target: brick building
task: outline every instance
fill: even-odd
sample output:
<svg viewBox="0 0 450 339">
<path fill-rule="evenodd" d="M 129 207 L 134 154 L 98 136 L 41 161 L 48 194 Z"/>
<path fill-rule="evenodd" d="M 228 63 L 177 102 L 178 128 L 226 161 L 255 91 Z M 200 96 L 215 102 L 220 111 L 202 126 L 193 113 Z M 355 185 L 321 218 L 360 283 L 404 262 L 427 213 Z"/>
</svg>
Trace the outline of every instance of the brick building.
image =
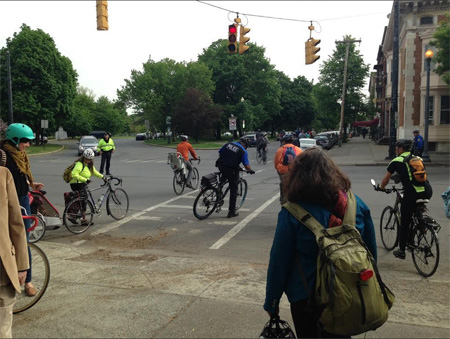
<svg viewBox="0 0 450 339">
<path fill-rule="evenodd" d="M 450 7 L 449 0 L 416 1 L 400 1 L 399 30 L 399 71 L 398 94 L 398 113 L 396 119 L 396 138 L 413 138 L 413 130 L 418 128 L 423 136 L 424 132 L 426 81 L 427 70 L 426 65 L 425 52 L 430 49 L 436 52 L 435 47 L 429 45 L 435 31 L 438 27 L 440 21 L 446 20 L 445 13 L 449 13 Z M 439 75 L 433 72 L 435 65 L 431 60 L 430 86 L 429 93 L 430 110 L 428 135 L 429 149 L 439 152 L 450 152 L 450 91 L 448 86 Z M 385 141 L 389 136 L 390 106 L 392 70 L 394 26 L 394 16 L 392 7 L 388 25 L 385 29 L 377 57 L 377 63 L 374 67 L 377 73 L 371 84 L 375 89 L 376 105 L 380 115 L 379 129 Z"/>
</svg>

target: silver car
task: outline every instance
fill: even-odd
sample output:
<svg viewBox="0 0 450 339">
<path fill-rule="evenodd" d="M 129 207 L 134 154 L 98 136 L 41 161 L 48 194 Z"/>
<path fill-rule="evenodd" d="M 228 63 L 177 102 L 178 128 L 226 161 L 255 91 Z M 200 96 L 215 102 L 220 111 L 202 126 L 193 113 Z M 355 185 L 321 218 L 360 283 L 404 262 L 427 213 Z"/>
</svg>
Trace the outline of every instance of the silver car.
<svg viewBox="0 0 450 339">
<path fill-rule="evenodd" d="M 98 144 L 98 140 L 96 137 L 92 136 L 83 136 L 78 143 L 78 155 L 81 156 L 85 149 L 92 149 L 96 155 L 100 154 L 99 153 L 97 149 Z"/>
</svg>

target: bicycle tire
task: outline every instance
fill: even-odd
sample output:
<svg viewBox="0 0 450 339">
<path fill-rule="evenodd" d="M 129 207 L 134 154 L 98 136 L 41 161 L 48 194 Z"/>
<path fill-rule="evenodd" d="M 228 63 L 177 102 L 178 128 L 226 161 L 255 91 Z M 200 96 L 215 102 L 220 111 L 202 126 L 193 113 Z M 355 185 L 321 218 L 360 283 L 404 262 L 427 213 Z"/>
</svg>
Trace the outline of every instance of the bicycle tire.
<svg viewBox="0 0 450 339">
<path fill-rule="evenodd" d="M 236 200 L 235 211 L 239 210 L 243 205 L 246 198 L 248 187 L 247 181 L 244 179 L 239 179 L 238 186 L 237 196 Z M 226 182 L 223 186 L 222 191 L 223 189 L 223 197 L 224 201 L 228 201 L 229 197 L 228 194 L 230 190 L 228 182 Z"/>
<path fill-rule="evenodd" d="M 386 206 L 383 210 L 380 220 L 380 233 L 382 242 L 386 250 L 391 251 L 398 245 L 398 235 L 400 222 L 398 219 L 394 209 L 390 206 Z"/>
<path fill-rule="evenodd" d="M 91 202 L 82 198 L 77 198 L 68 203 L 64 211 L 63 218 L 63 223 L 70 232 L 75 234 L 79 234 L 85 232 L 90 226 L 92 224 L 95 212 L 94 213 L 94 208 Z M 82 219 L 85 219 L 86 222 L 83 222 Z"/>
<path fill-rule="evenodd" d="M 121 188 L 116 188 L 115 190 L 111 189 L 106 202 L 106 206 L 107 212 L 110 216 L 116 220 L 120 220 L 124 218 L 127 214 L 129 209 L 129 198 L 125 190 Z"/>
<path fill-rule="evenodd" d="M 261 156 L 260 152 L 256 151 L 256 159 L 259 164 L 261 164 L 262 160 L 262 156 Z"/>
<path fill-rule="evenodd" d="M 174 173 L 173 182 L 173 188 L 176 194 L 179 195 L 184 191 L 185 185 L 185 181 L 183 176 L 182 171 L 177 171 Z"/>
<path fill-rule="evenodd" d="M 213 187 L 209 187 L 211 188 L 206 188 L 200 191 L 196 198 L 194 202 L 193 208 L 193 212 L 195 217 L 200 220 L 206 219 L 208 217 L 215 211 L 218 203 L 219 191 Z"/>
<path fill-rule="evenodd" d="M 48 286 L 50 278 L 50 265 L 48 259 L 43 250 L 33 243 L 29 243 L 28 246 L 30 250 L 31 254 L 32 262 L 32 282 L 38 293 L 35 296 L 31 297 L 26 294 L 24 286 L 22 286 L 21 293 L 16 295 L 16 301 L 13 308 L 13 313 L 16 314 L 25 311 L 33 306 L 41 299 L 45 292 Z"/>
<path fill-rule="evenodd" d="M 198 188 L 200 180 L 198 169 L 195 167 L 193 167 L 191 179 L 191 185 L 194 190 Z"/>
<path fill-rule="evenodd" d="M 413 230 L 413 236 L 412 257 L 414 265 L 419 274 L 425 277 L 430 277 L 435 273 L 438 267 L 440 256 L 439 242 L 437 235 L 432 226 L 426 224 L 424 225 L 416 225 Z"/>
<path fill-rule="evenodd" d="M 265 151 L 264 152 L 262 156 L 262 161 L 265 166 L 267 162 L 267 150 Z"/>
<path fill-rule="evenodd" d="M 45 235 L 46 227 L 46 223 L 42 216 L 37 214 L 33 214 L 37 219 L 38 220 L 38 224 L 36 226 L 33 231 L 28 232 L 28 242 L 31 243 L 35 243 L 39 241 Z"/>
</svg>

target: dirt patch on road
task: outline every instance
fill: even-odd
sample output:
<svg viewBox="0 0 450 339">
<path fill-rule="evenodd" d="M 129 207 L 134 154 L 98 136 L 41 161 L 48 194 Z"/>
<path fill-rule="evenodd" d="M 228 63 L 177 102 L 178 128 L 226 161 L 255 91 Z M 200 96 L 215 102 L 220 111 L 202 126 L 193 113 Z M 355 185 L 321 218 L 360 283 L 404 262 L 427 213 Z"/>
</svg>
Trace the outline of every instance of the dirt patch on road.
<svg viewBox="0 0 450 339">
<path fill-rule="evenodd" d="M 113 237 L 108 234 L 101 234 L 93 236 L 91 235 L 86 236 L 84 239 L 90 242 L 94 245 L 112 247 L 116 249 L 118 248 L 125 249 L 145 249 L 160 242 L 161 240 L 169 235 L 169 231 L 164 230 L 160 230 L 155 234 L 151 236 L 139 237 Z"/>
<path fill-rule="evenodd" d="M 135 255 L 127 255 L 113 251 L 109 249 L 100 249 L 96 251 L 88 254 L 87 253 L 76 259 L 78 261 L 84 261 L 86 262 L 96 260 L 106 261 L 110 262 L 127 261 L 131 261 L 135 263 L 144 262 L 148 263 L 156 260 L 159 258 L 156 256 L 151 254 Z"/>
</svg>

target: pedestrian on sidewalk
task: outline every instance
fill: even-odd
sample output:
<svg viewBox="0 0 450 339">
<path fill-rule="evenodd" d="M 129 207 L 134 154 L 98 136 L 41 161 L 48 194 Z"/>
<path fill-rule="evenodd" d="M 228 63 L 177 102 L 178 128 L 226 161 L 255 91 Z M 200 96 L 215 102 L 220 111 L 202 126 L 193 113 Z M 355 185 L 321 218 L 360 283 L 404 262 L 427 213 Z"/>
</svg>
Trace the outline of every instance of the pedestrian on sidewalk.
<svg viewBox="0 0 450 339">
<path fill-rule="evenodd" d="M 105 132 L 104 136 L 100 141 L 97 147 L 98 150 L 101 156 L 101 158 L 100 173 L 103 174 L 103 171 L 106 163 L 106 175 L 110 175 L 110 163 L 112 155 L 113 152 L 114 154 L 115 148 L 114 142 L 112 139 L 109 132 Z"/>
<path fill-rule="evenodd" d="M 15 301 L 15 293 L 21 293 L 21 287 L 25 282 L 29 265 L 29 259 L 28 255 L 26 233 L 21 214 L 21 210 L 12 174 L 7 168 L 0 166 L 0 238 L 0 249 L 5 249 L 0 252 L 0 338 L 12 338 L 13 308 Z"/>
</svg>

